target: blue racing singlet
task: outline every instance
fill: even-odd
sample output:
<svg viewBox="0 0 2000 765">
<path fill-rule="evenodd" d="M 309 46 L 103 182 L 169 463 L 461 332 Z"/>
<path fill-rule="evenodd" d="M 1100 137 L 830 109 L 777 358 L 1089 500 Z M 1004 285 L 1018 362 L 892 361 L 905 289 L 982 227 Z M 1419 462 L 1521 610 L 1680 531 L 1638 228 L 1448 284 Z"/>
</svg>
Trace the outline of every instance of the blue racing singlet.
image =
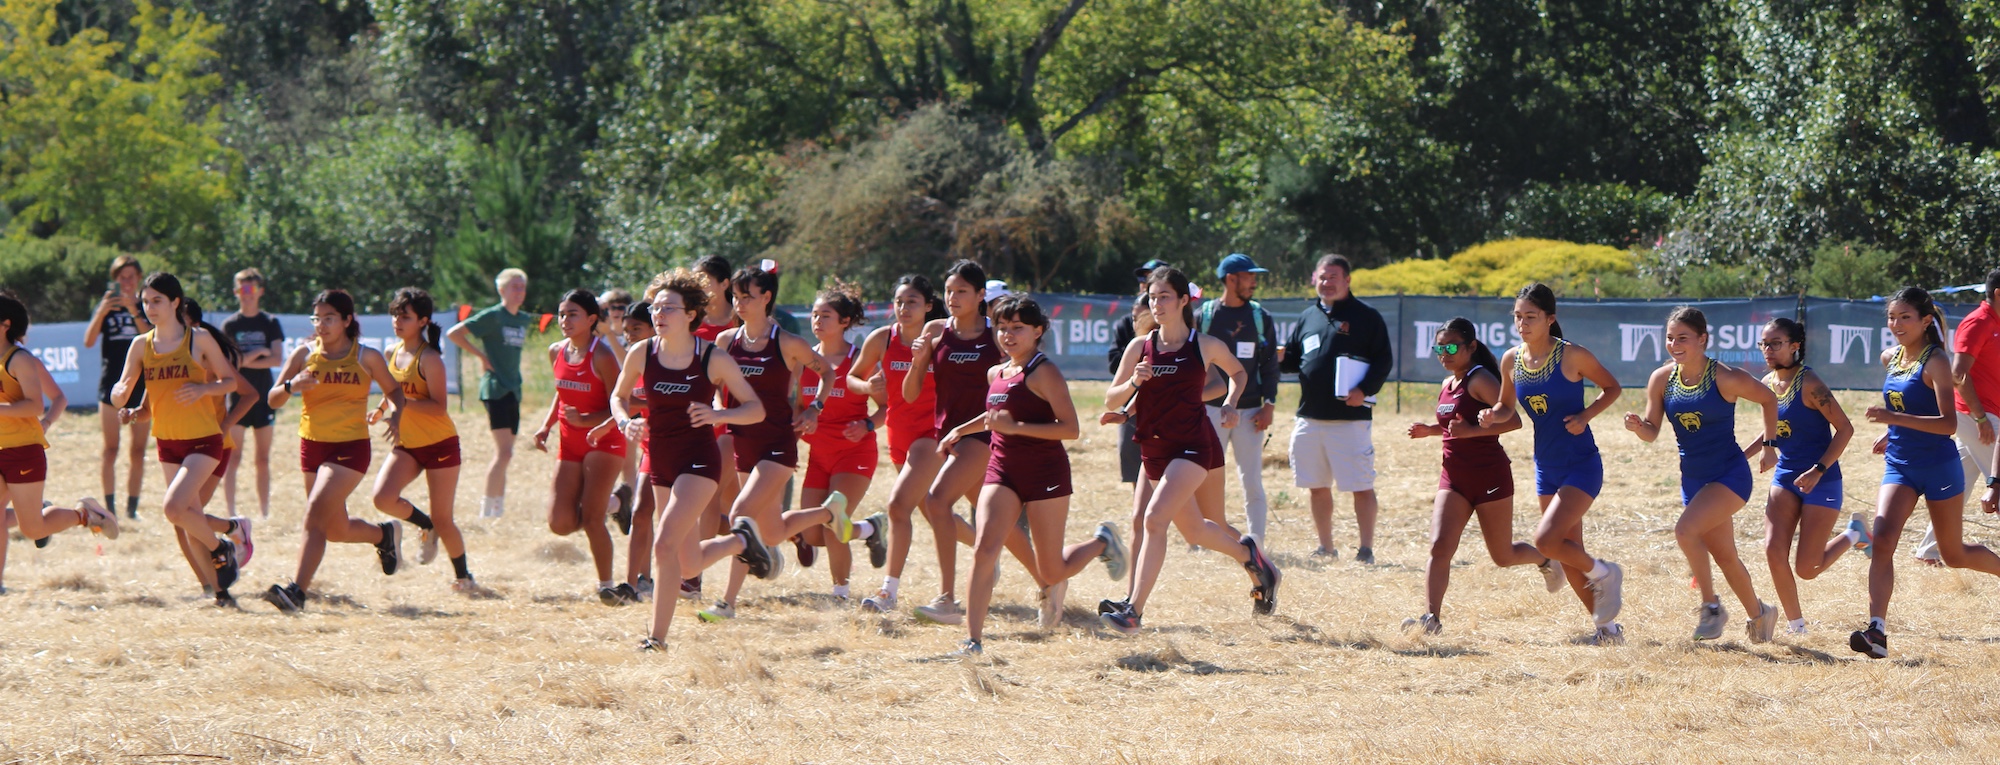
<svg viewBox="0 0 2000 765">
<path fill-rule="evenodd" d="M 1924 382 L 1922 373 L 1926 363 L 1939 346 L 1928 346 L 1913 363 L 1904 364 L 1903 349 L 1899 347 L 1890 361 L 1883 391 L 1886 406 L 1896 412 L 1919 416 L 1938 416 L 1940 412 L 1935 391 Z M 1903 465 L 1925 465 L 1939 463 L 1958 463 L 1956 447 L 1951 436 L 1928 433 L 1903 426 L 1890 425 L 1885 458 L 1889 463 Z"/>
<path fill-rule="evenodd" d="M 1787 387 L 1777 398 L 1777 441 L 1779 453 L 1778 468 L 1790 471 L 1804 471 L 1824 455 L 1831 442 L 1834 429 L 1823 414 L 1809 405 L 1801 391 L 1806 373 L 1812 370 L 1803 366 Z M 1840 474 L 1838 462 L 1827 466 L 1825 478 L 1838 478 Z"/>
<path fill-rule="evenodd" d="M 1663 399 L 1665 413 L 1675 432 L 1681 466 L 1683 502 L 1689 503 L 1702 486 L 1711 483 L 1722 483 L 1746 500 L 1751 490 L 1751 475 L 1747 460 L 1735 438 L 1735 405 L 1720 392 L 1716 379 L 1719 363 L 1708 358 L 1698 381 L 1693 386 L 1683 383 L 1679 364 L 1674 365 Z"/>
<path fill-rule="evenodd" d="M 1551 354 L 1538 369 L 1529 369 L 1526 363 L 1527 349 L 1525 345 L 1517 347 L 1513 372 L 1515 391 L 1520 408 L 1533 425 L 1534 457 L 1537 464 L 1564 465 L 1581 460 L 1597 458 L 1598 452 L 1592 432 L 1587 428 L 1580 434 L 1570 434 L 1563 423 L 1566 417 L 1581 413 L 1586 407 L 1584 381 L 1570 381 L 1561 371 L 1565 349 L 1571 345 L 1568 341 L 1557 339 Z"/>
</svg>

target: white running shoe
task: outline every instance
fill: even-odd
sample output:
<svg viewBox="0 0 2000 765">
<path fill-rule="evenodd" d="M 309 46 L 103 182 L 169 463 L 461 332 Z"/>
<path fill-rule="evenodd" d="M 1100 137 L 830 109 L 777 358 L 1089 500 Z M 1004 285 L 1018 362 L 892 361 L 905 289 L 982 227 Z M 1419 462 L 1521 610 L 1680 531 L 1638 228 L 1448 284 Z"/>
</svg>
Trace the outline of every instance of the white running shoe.
<svg viewBox="0 0 2000 765">
<path fill-rule="evenodd" d="M 914 609 L 914 616 L 920 620 L 940 625 L 960 625 L 964 617 L 964 611 L 956 601 L 945 595 L 940 595 L 929 604 Z"/>
<path fill-rule="evenodd" d="M 836 540 L 843 545 L 852 542 L 854 537 L 853 521 L 846 511 L 848 500 L 842 492 L 832 490 L 824 501 L 823 506 L 833 515 L 830 525 L 834 532 Z"/>
<path fill-rule="evenodd" d="M 1758 615 L 1746 621 L 1745 629 L 1748 639 L 1753 643 L 1766 643 L 1771 641 L 1774 635 L 1778 617 L 1778 610 L 1769 604 L 1760 602 L 1760 611 Z"/>
<path fill-rule="evenodd" d="M 1421 616 L 1407 619 L 1401 624 L 1404 632 L 1413 634 L 1419 631 L 1426 635 L 1436 635 L 1441 633 L 1442 629 L 1441 622 L 1434 614 L 1426 613 Z"/>
<path fill-rule="evenodd" d="M 874 595 L 863 599 L 860 606 L 865 610 L 880 613 L 889 613 L 895 610 L 897 602 L 897 596 L 884 589 L 879 589 Z"/>
<path fill-rule="evenodd" d="M 1702 604 L 1698 609 L 1698 622 L 1693 634 L 1693 639 L 1699 641 L 1716 639 L 1721 637 L 1725 629 L 1728 618 L 1727 612 L 1719 602 Z"/>
<path fill-rule="evenodd" d="M 1598 561 L 1605 565 L 1608 571 L 1605 575 L 1589 582 L 1594 598 L 1594 620 L 1600 627 L 1614 623 L 1622 608 L 1622 567 L 1618 564 L 1607 561 Z"/>
<path fill-rule="evenodd" d="M 1566 582 L 1561 562 L 1554 559 L 1548 559 L 1538 567 L 1540 572 L 1544 578 L 1547 591 L 1552 594 L 1560 592 Z"/>
<path fill-rule="evenodd" d="M 419 536 L 420 545 L 418 559 L 419 565 L 428 565 L 434 562 L 438 554 L 440 541 L 437 532 L 433 529 L 420 529 Z"/>
<path fill-rule="evenodd" d="M 1040 596 L 1040 628 L 1051 629 L 1060 625 L 1063 618 L 1068 579 L 1065 579 L 1043 589 Z"/>
<path fill-rule="evenodd" d="M 100 534 L 106 539 L 116 540 L 120 533 L 119 520 L 116 514 L 108 510 L 95 498 L 86 496 L 79 500 L 79 505 L 83 510 L 86 525 L 92 532 Z"/>
<path fill-rule="evenodd" d="M 1625 644 L 1626 640 L 1620 624 L 1615 622 L 1597 627 L 1591 642 L 1598 646 L 1621 646 Z"/>
<path fill-rule="evenodd" d="M 1115 582 L 1124 580 L 1129 568 L 1129 555 L 1118 534 L 1116 526 L 1110 522 L 1101 522 L 1097 528 L 1095 536 L 1105 542 L 1105 550 L 1097 557 L 1104 563 L 1108 577 Z"/>
<path fill-rule="evenodd" d="M 734 607 L 724 602 L 719 601 L 709 608 L 699 611 L 697 615 L 700 620 L 710 623 L 717 623 L 736 618 L 736 611 Z"/>
<path fill-rule="evenodd" d="M 1938 544 L 1935 537 L 1935 530 L 1934 526 L 1927 529 L 1922 541 L 1917 546 L 1913 555 L 1918 561 L 1930 565 L 1942 565 Z"/>
<path fill-rule="evenodd" d="M 236 529 L 227 535 L 237 546 L 241 556 L 240 566 L 247 568 L 254 554 L 251 520 L 243 516 L 234 516 L 228 519 L 234 523 Z"/>
</svg>

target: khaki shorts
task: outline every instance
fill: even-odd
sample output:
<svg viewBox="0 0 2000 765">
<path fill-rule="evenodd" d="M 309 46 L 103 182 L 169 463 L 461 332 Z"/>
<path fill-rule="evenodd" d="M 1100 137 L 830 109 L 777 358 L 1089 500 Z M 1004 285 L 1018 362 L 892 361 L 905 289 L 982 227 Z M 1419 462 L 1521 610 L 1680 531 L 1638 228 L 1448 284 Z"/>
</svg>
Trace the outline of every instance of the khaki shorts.
<svg viewBox="0 0 2000 765">
<path fill-rule="evenodd" d="M 1295 486 L 1306 489 L 1334 489 L 1342 493 L 1374 490 L 1375 473 L 1370 421 L 1341 421 L 1319 420 L 1300 417 L 1295 420 L 1290 447 Z"/>
</svg>

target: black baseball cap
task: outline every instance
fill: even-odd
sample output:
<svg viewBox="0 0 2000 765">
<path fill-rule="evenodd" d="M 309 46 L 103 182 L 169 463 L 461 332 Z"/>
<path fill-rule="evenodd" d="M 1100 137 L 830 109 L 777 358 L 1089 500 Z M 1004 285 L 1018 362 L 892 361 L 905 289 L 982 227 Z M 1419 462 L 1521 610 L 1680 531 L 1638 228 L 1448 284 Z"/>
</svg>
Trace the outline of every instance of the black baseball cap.
<svg viewBox="0 0 2000 765">
<path fill-rule="evenodd" d="M 1143 281 L 1147 279 L 1152 271 L 1164 267 L 1171 267 L 1172 264 L 1159 259 L 1150 259 L 1133 271 L 1136 280 Z"/>
</svg>

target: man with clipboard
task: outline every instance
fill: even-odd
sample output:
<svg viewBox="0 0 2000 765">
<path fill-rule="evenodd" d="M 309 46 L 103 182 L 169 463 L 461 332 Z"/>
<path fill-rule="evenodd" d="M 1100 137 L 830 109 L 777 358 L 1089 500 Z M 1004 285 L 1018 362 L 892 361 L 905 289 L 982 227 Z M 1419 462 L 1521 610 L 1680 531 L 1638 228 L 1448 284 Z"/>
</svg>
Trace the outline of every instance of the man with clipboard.
<svg viewBox="0 0 2000 765">
<path fill-rule="evenodd" d="M 1317 261 L 1311 280 L 1319 299 L 1304 310 L 1280 360 L 1284 372 L 1297 372 L 1302 391 L 1290 444 L 1295 486 L 1308 490 L 1319 546 L 1314 556 L 1337 557 L 1332 538 L 1333 491 L 1353 494 L 1358 533 L 1357 563 L 1374 563 L 1372 546 L 1378 506 L 1374 486 L 1375 472 L 1371 430 L 1372 398 L 1384 384 L 1393 366 L 1392 344 L 1384 321 L 1377 311 L 1351 295 L 1350 287 L 1351 264 L 1344 256 L 1328 254 Z"/>
</svg>

